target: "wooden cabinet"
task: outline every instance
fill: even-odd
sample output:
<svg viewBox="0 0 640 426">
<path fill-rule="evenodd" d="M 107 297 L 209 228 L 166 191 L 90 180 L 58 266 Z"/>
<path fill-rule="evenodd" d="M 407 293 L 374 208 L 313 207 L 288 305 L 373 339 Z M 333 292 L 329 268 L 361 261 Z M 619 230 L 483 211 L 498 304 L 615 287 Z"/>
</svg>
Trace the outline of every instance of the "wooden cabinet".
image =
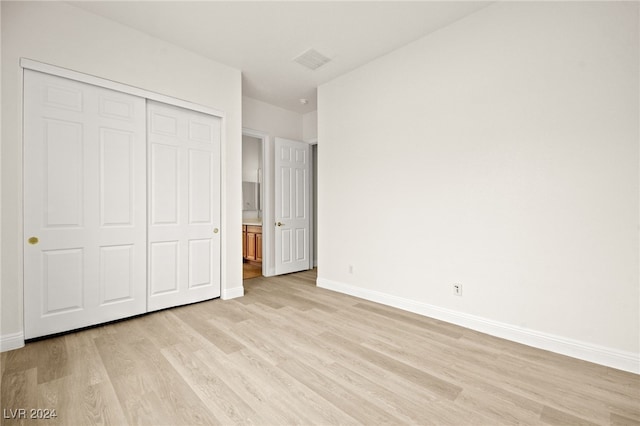
<svg viewBox="0 0 640 426">
<path fill-rule="evenodd" d="M 248 226 L 244 225 L 242 227 L 242 255 L 243 259 L 246 259 L 246 255 L 247 235 L 247 227 Z"/>
<path fill-rule="evenodd" d="M 247 230 L 246 243 L 246 259 L 249 260 L 256 260 L 256 256 L 255 235 L 257 235 L 253 232 L 249 232 L 249 230 Z"/>
<path fill-rule="evenodd" d="M 258 262 L 262 262 L 262 227 L 255 225 L 243 225 L 243 258 L 248 261 Z"/>
<path fill-rule="evenodd" d="M 262 233 L 258 233 L 260 234 L 256 234 L 256 261 L 262 262 Z"/>
</svg>

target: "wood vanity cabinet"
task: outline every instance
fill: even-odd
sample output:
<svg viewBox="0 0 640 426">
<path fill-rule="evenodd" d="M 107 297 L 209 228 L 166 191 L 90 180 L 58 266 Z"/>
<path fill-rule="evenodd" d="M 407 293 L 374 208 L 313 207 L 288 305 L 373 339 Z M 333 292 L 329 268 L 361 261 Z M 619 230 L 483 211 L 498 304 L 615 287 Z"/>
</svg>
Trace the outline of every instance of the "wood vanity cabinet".
<svg viewBox="0 0 640 426">
<path fill-rule="evenodd" d="M 257 234 L 256 235 L 256 261 L 262 262 L 262 234 L 261 232 Z M 260 229 L 261 231 L 261 226 Z"/>
<path fill-rule="evenodd" d="M 262 258 L 262 227 L 255 225 L 243 225 L 243 258 L 249 261 L 261 262 Z"/>
<path fill-rule="evenodd" d="M 242 255 L 243 259 L 246 259 L 246 255 L 247 235 L 247 227 L 248 226 L 244 225 L 242 227 Z"/>
</svg>

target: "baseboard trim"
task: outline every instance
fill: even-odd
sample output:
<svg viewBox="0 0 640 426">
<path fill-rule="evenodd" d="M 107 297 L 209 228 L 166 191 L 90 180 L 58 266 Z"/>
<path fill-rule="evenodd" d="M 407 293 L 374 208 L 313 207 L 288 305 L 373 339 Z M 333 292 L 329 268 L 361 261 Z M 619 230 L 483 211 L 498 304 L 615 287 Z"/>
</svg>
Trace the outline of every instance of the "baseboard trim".
<svg viewBox="0 0 640 426">
<path fill-rule="evenodd" d="M 567 338 L 520 327 L 420 302 L 321 278 L 317 278 L 317 286 L 326 289 L 342 293 L 408 311 L 443 321 L 533 347 L 629 372 L 640 374 L 640 354 L 636 354 L 617 350 Z"/>
<path fill-rule="evenodd" d="M 18 333 L 13 333 L 0 336 L 0 352 L 4 352 L 24 347 L 25 344 L 24 339 L 24 332 L 16 332 Z"/>
<path fill-rule="evenodd" d="M 224 300 L 228 300 L 244 296 L 244 290 L 243 286 L 238 286 L 240 287 L 229 288 L 231 289 L 225 289 L 222 291 L 221 298 Z"/>
</svg>

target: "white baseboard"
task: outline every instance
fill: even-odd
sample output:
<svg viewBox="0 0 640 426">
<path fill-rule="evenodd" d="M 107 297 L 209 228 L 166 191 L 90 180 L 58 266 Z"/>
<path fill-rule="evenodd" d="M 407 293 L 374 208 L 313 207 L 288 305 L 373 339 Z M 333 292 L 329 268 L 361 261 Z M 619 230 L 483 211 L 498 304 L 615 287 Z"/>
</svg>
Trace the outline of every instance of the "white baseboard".
<svg viewBox="0 0 640 426">
<path fill-rule="evenodd" d="M 244 295 L 244 290 L 243 286 L 238 286 L 240 287 L 229 288 L 231 289 L 225 289 L 222 291 L 221 298 L 224 300 L 229 300 L 234 298 L 243 297 Z"/>
<path fill-rule="evenodd" d="M 0 352 L 4 352 L 12 350 L 21 348 L 25 345 L 24 340 L 24 332 L 16 332 L 18 333 L 13 333 L 0 336 Z"/>
<path fill-rule="evenodd" d="M 317 278 L 317 286 L 415 313 L 454 324 L 491 335 L 537 348 L 633 373 L 640 374 L 640 354 L 621 351 L 563 337 L 524 328 L 424 303 L 325 279 Z"/>
</svg>

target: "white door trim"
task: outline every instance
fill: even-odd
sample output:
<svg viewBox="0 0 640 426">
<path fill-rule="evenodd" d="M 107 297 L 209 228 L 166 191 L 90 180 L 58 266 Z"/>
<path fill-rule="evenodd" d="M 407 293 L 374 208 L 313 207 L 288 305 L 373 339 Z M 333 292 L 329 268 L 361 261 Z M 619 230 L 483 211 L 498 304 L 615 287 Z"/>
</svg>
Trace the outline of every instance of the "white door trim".
<svg viewBox="0 0 640 426">
<path fill-rule="evenodd" d="M 224 112 L 212 108 L 176 98 L 160 94 L 133 86 L 128 85 L 91 75 L 53 65 L 40 62 L 26 58 L 20 58 L 20 66 L 23 68 L 41 72 L 113 90 L 172 105 L 222 118 L 226 117 Z"/>
<path fill-rule="evenodd" d="M 314 223 L 317 219 L 316 217 L 317 209 L 317 203 L 313 201 L 317 196 L 316 191 L 313 187 L 317 187 L 316 177 L 317 173 L 317 163 L 315 168 L 314 166 L 314 162 L 318 163 L 316 158 L 317 154 L 317 147 L 316 150 L 316 154 L 314 154 L 313 147 L 318 145 L 318 138 L 314 138 L 306 141 L 310 146 L 310 166 L 309 189 L 309 201 L 310 229 L 309 248 L 311 268 L 317 267 L 317 254 L 315 249 L 316 241 L 316 235 Z"/>
</svg>

